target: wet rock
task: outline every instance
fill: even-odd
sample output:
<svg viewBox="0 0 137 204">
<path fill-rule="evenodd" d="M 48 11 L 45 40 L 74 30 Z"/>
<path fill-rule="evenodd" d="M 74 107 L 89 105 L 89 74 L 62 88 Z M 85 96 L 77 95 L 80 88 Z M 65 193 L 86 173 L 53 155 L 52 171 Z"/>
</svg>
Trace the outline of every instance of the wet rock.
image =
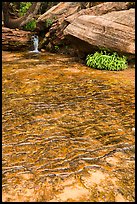
<svg viewBox="0 0 137 204">
<path fill-rule="evenodd" d="M 45 49 L 41 49 L 41 52 L 45 52 Z"/>
</svg>

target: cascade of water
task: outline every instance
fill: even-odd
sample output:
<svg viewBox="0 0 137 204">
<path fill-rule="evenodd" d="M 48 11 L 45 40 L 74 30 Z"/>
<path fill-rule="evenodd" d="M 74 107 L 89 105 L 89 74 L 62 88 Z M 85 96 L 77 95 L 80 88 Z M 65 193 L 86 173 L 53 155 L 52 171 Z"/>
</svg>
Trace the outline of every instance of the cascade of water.
<svg viewBox="0 0 137 204">
<path fill-rule="evenodd" d="M 32 53 L 39 53 L 38 46 L 38 44 L 39 40 L 37 35 L 33 35 L 35 36 L 32 36 L 31 40 L 33 41 L 34 45 L 34 50 L 29 52 Z"/>
</svg>

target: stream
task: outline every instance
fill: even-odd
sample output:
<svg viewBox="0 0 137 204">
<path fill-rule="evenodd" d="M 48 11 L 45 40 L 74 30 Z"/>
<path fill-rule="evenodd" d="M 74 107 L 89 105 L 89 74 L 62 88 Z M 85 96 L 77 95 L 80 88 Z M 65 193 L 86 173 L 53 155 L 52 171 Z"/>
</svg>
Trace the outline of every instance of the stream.
<svg viewBox="0 0 137 204">
<path fill-rule="evenodd" d="M 134 75 L 135 69 L 130 67 L 126 70 L 122 71 L 108 71 L 96 70 L 78 62 L 72 57 L 65 55 L 51 53 L 47 52 L 38 54 L 32 54 L 25 52 L 9 52 L 3 51 L 2 54 L 2 198 L 3 202 L 33 202 L 54 202 L 120 202 L 135 202 L 135 136 L 132 128 L 135 128 L 135 90 L 134 83 L 135 79 L 130 78 L 130 74 Z"/>
</svg>

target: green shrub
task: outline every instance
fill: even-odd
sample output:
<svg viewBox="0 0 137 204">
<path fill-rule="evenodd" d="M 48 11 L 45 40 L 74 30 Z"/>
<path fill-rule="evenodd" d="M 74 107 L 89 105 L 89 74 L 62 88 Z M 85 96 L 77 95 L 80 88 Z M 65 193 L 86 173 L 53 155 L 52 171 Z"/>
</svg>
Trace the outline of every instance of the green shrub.
<svg viewBox="0 0 137 204">
<path fill-rule="evenodd" d="M 59 50 L 59 46 L 57 45 L 55 45 L 54 48 L 57 52 Z"/>
<path fill-rule="evenodd" d="M 26 13 L 32 4 L 31 2 L 20 2 L 20 4 L 19 15 L 22 16 Z"/>
<path fill-rule="evenodd" d="M 20 2 L 19 16 L 20 15 L 21 16 L 25 15 L 25 14 L 28 10 L 32 4 L 31 2 Z M 23 27 L 24 30 L 28 30 L 33 31 L 36 27 L 36 21 L 37 20 L 33 19 L 25 25 Z"/>
<path fill-rule="evenodd" d="M 47 28 L 51 26 L 53 23 L 52 19 L 47 19 L 45 22 Z"/>
<path fill-rule="evenodd" d="M 123 70 L 127 68 L 127 58 L 125 56 L 121 57 L 115 52 L 113 54 L 107 53 L 105 52 L 107 51 L 101 51 L 100 53 L 98 52 L 93 53 L 95 54 L 91 54 L 87 55 L 86 60 L 86 65 L 93 68 L 105 70 L 110 70 L 114 71 Z"/>
<path fill-rule="evenodd" d="M 32 20 L 26 24 L 23 28 L 26 30 L 28 30 L 33 31 L 36 27 L 36 20 L 34 19 Z"/>
</svg>

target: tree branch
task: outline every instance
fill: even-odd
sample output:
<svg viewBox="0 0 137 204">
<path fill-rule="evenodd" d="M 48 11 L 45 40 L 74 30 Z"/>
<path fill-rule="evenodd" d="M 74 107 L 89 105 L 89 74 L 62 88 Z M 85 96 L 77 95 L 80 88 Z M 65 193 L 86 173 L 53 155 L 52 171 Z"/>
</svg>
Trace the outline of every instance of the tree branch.
<svg viewBox="0 0 137 204">
<path fill-rule="evenodd" d="M 33 2 L 32 6 L 29 9 L 24 16 L 20 17 L 21 18 L 14 19 L 10 16 L 9 11 L 9 2 L 3 2 L 3 9 L 4 21 L 4 25 L 5 27 L 14 28 L 20 28 L 29 22 L 38 11 L 39 7 L 40 9 L 41 2 Z"/>
</svg>

